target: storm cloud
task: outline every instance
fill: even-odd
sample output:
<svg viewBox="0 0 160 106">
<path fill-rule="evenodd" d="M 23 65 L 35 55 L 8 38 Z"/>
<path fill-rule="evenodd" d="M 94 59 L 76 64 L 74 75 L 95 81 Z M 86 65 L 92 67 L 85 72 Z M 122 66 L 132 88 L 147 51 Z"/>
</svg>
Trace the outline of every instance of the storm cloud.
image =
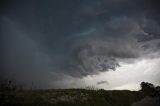
<svg viewBox="0 0 160 106">
<path fill-rule="evenodd" d="M 1 6 L 0 18 L 1 24 L 1 61 L 1 68 L 0 75 L 8 79 L 14 79 L 19 83 L 29 87 L 34 85 L 41 88 L 56 87 L 66 87 L 68 83 L 63 81 L 67 80 L 72 86 L 78 86 L 77 83 L 70 81 L 76 79 L 78 80 L 89 75 L 95 75 L 107 71 L 116 70 L 116 68 L 120 66 L 119 62 L 130 62 L 127 60 L 146 58 L 154 58 L 159 57 L 160 39 L 160 19 L 158 4 L 158 0 L 133 0 L 135 1 L 127 0 L 98 0 L 100 1 L 92 0 L 68 0 L 70 1 L 62 0 L 56 0 L 52 1 L 48 0 L 47 1 L 37 0 L 19 1 L 21 0 L 11 1 L 2 1 Z M 83 85 L 81 81 L 80 85 Z"/>
</svg>

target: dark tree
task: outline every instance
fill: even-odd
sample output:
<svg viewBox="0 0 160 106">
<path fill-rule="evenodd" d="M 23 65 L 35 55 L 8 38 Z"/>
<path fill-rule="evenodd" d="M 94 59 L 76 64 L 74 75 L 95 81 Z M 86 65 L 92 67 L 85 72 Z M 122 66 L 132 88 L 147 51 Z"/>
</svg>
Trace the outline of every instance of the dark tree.
<svg viewBox="0 0 160 106">
<path fill-rule="evenodd" d="M 146 82 L 142 82 L 141 85 L 141 89 L 144 90 L 149 90 L 154 88 L 154 85 L 150 83 Z"/>
<path fill-rule="evenodd" d="M 154 97 L 152 96 L 156 96 L 156 92 L 157 94 L 156 89 L 153 84 L 147 82 L 143 82 L 139 85 L 141 85 L 141 91 L 143 91 L 146 95 Z"/>
</svg>

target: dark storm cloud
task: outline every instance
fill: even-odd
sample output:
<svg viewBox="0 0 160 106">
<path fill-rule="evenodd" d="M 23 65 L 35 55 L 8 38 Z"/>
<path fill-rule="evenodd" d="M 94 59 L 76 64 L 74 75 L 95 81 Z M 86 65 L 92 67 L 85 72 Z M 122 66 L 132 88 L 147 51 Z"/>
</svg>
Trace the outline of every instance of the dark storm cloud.
<svg viewBox="0 0 160 106">
<path fill-rule="evenodd" d="M 111 0 L 113 1 L 105 0 L 98 0 L 100 1 L 92 0 L 68 0 L 70 1 L 62 0 L 47 1 L 37 0 L 33 0 L 23 1 L 17 0 L 15 1 L 3 1 L 1 8 L 1 24 L 2 34 L 1 61 L 2 65 L 1 75 L 10 78 L 17 80 L 20 82 L 30 86 L 32 82 L 40 86 L 50 86 L 50 84 L 55 82 L 61 80 L 72 77 L 81 78 L 88 75 L 92 75 L 109 70 L 114 70 L 121 65 L 119 65 L 119 60 L 127 59 L 131 59 L 143 57 L 144 54 L 149 54 L 153 52 L 159 52 L 158 50 L 160 30 L 159 21 L 158 1 L 148 0 Z"/>
<path fill-rule="evenodd" d="M 9 77 L 8 79 L 10 78 L 16 80 L 18 79 L 17 83 L 25 83 L 26 85 L 30 85 L 33 81 L 33 83 L 42 82 L 43 86 L 48 80 L 48 79 L 50 76 L 48 71 L 46 72 L 45 70 L 50 70 L 50 58 L 45 53 L 41 51 L 39 45 L 27 35 L 27 33 L 22 32 L 20 28 L 14 23 L 9 20 L 5 19 L 4 21 L 3 28 L 4 30 L 2 31 L 5 36 L 3 36 L 3 40 L 4 44 L 2 45 L 4 46 L 3 53 L 4 51 L 3 59 L 4 59 L 3 63 L 4 71 L 3 69 L 3 74 L 7 76 L 4 77 Z M 42 81 L 44 81 L 43 78 L 45 79 L 45 83 Z"/>
</svg>

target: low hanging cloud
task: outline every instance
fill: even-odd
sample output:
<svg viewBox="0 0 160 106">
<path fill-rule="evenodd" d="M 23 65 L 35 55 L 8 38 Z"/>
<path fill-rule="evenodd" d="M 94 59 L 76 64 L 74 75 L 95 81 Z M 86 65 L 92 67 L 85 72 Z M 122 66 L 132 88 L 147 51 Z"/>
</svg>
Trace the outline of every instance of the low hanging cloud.
<svg viewBox="0 0 160 106">
<path fill-rule="evenodd" d="M 98 84 L 97 85 L 107 84 L 108 85 L 109 84 L 108 81 L 100 81 L 96 83 Z"/>
<path fill-rule="evenodd" d="M 128 62 L 128 60 L 143 58 L 147 58 L 159 56 L 160 40 L 160 29 L 159 20 L 154 17 L 159 17 L 156 11 L 158 7 L 154 6 L 151 0 L 147 0 L 152 4 L 148 6 L 143 0 L 140 1 L 136 0 L 135 1 L 121 0 L 107 1 L 107 0 L 75 2 L 74 0 L 69 2 L 63 1 L 64 3 L 56 1 L 48 1 L 44 3 L 43 1 L 30 1 L 22 2 L 17 0 L 16 2 L 11 2 L 11 6 L 7 2 L 2 8 L 0 21 L 2 21 L 1 25 L 2 33 L 1 38 L 2 36 L 1 57 L 2 69 L 0 73 L 1 76 L 12 79 L 29 87 L 34 85 L 41 88 L 54 87 L 60 87 L 62 88 L 68 86 L 63 83 L 67 80 L 69 84 L 74 86 L 83 85 L 80 79 L 89 75 L 95 75 L 105 71 L 116 70 L 116 68 L 120 66 L 119 62 Z M 131 6 L 134 9 L 127 8 Z M 76 79 L 77 83 L 72 80 Z M 118 8 L 120 4 L 121 8 Z"/>
<path fill-rule="evenodd" d="M 85 38 L 84 35 L 82 38 L 76 39 L 72 44 L 71 43 L 69 48 L 72 48 L 72 56 L 69 60 L 69 62 L 65 63 L 66 67 L 63 69 L 68 69 L 67 73 L 74 77 L 82 77 L 84 76 L 97 74 L 100 72 L 111 70 L 116 70 L 116 67 L 119 67 L 119 60 L 123 61 L 124 58 L 124 60 L 131 59 L 142 58 L 146 56 L 151 54 L 153 52 L 152 48 L 154 45 L 156 50 L 157 49 L 158 51 L 156 44 L 153 43 L 153 39 L 146 41 L 146 43 L 151 42 L 152 46 L 144 49 L 144 41 L 139 41 L 139 36 L 141 37 L 145 37 L 142 39 L 145 39 L 151 35 L 146 35 L 144 34 L 144 30 L 141 26 L 136 20 L 130 19 L 126 17 L 118 17 L 108 21 L 105 26 L 106 30 L 101 30 L 97 31 L 93 34 L 87 34 Z M 157 40 L 156 38 L 157 42 L 159 42 L 158 38 Z"/>
</svg>

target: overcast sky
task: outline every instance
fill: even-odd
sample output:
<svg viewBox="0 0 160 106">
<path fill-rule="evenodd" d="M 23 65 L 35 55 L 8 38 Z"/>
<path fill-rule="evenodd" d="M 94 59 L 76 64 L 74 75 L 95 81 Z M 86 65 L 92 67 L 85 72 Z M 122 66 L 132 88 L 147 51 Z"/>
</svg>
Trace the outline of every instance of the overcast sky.
<svg viewBox="0 0 160 106">
<path fill-rule="evenodd" d="M 160 17 L 159 0 L 13 0 L 2 0 L 0 4 L 0 22 L 1 34 L 0 59 L 1 67 L 0 74 L 1 78 L 14 80 L 18 84 L 25 86 L 23 87 L 44 88 L 71 88 L 93 86 L 97 88 L 112 89 L 123 89 L 138 90 L 140 82 L 147 81 L 156 84 L 160 84 Z"/>
</svg>

